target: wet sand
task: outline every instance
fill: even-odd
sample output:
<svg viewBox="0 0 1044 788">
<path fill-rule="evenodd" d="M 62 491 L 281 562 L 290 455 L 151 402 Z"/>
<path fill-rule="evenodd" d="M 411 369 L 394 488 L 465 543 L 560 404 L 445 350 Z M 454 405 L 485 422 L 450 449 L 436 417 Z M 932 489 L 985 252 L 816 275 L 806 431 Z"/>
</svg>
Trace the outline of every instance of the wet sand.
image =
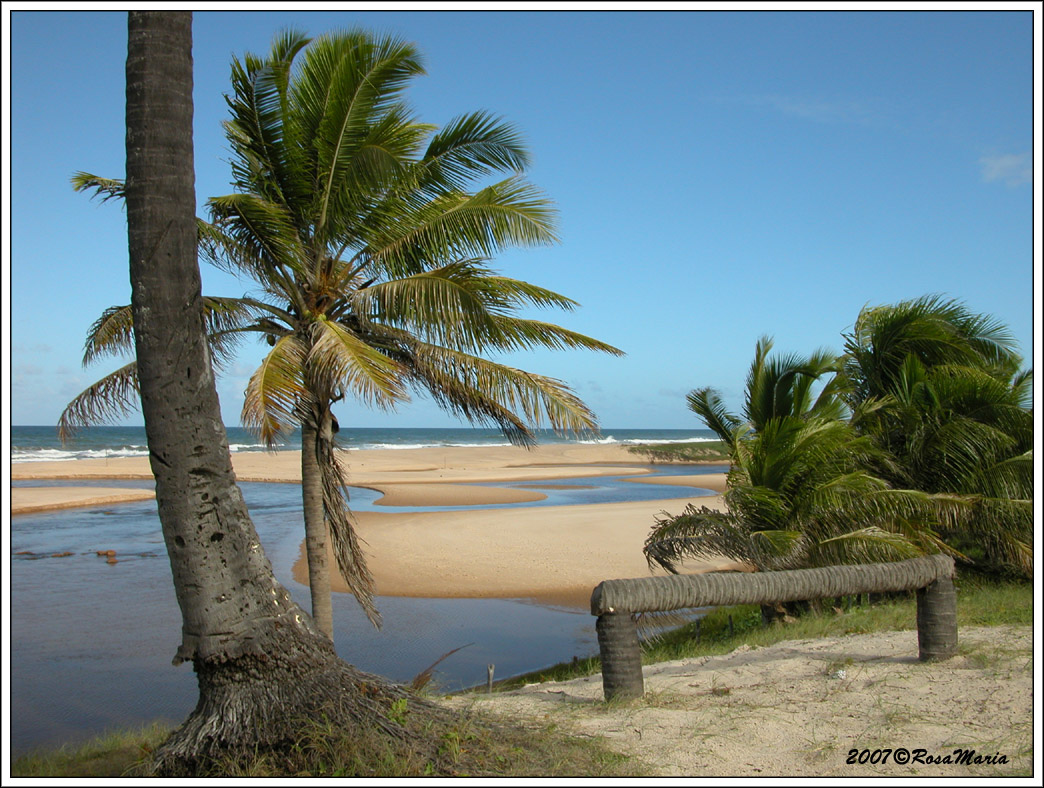
<svg viewBox="0 0 1044 788">
<path fill-rule="evenodd" d="M 645 576 L 650 572 L 640 549 L 658 513 L 681 511 L 690 500 L 714 507 L 724 506 L 720 495 L 639 502 L 482 510 L 483 505 L 543 500 L 538 483 L 527 489 L 469 485 L 473 483 L 515 482 L 633 474 L 636 481 L 693 485 L 712 490 L 724 490 L 724 473 L 641 480 L 648 471 L 641 459 L 618 445 L 554 444 L 528 450 L 515 447 L 459 447 L 389 450 L 352 450 L 342 454 L 352 484 L 383 492 L 380 504 L 392 506 L 476 506 L 473 510 L 441 512 L 360 512 L 355 519 L 380 596 L 533 598 L 572 605 L 584 605 L 595 585 L 603 579 Z M 12 464 L 12 479 L 151 479 L 147 457 Z M 121 490 L 115 485 L 104 488 L 12 488 L 12 512 L 16 514 L 44 509 L 94 505 L 150 497 L 149 490 Z M 300 453 L 296 451 L 235 453 L 231 458 L 240 481 L 300 482 Z M 294 578 L 307 584 L 307 568 L 302 558 L 294 566 Z M 687 571 L 707 571 L 724 565 L 707 563 L 686 567 Z M 338 577 L 334 590 L 346 590 Z"/>
</svg>

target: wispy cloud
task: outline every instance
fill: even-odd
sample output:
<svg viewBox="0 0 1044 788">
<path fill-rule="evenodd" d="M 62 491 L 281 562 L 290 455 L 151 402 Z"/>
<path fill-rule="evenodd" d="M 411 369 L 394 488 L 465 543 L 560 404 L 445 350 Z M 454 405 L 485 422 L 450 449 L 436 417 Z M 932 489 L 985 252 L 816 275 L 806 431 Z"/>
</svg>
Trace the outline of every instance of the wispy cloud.
<svg viewBox="0 0 1044 788">
<path fill-rule="evenodd" d="M 878 102 L 871 100 L 849 99 L 827 99 L 805 96 L 774 94 L 764 94 L 733 97 L 729 100 L 749 106 L 773 110 L 787 116 L 823 123 L 846 123 L 865 124 L 880 120 L 881 114 Z"/>
<path fill-rule="evenodd" d="M 1002 154 L 983 156 L 979 161 L 983 180 L 987 182 L 1001 181 L 1010 187 L 1032 182 L 1032 160 L 1030 152 L 1020 154 Z"/>
</svg>

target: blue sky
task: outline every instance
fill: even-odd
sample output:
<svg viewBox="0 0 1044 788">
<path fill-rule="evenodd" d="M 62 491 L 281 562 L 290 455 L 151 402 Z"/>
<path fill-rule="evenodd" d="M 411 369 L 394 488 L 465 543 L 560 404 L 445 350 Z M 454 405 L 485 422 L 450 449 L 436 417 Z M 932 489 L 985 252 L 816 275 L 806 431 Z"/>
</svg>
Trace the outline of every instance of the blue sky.
<svg viewBox="0 0 1044 788">
<path fill-rule="evenodd" d="M 440 125 L 459 113 L 483 109 L 502 115 L 521 129 L 534 156 L 529 176 L 559 207 L 561 243 L 553 247 L 510 251 L 494 261 L 502 272 L 567 294 L 583 305 L 576 312 L 539 315 L 614 344 L 628 353 L 623 359 L 581 352 L 530 353 L 509 357 L 508 363 L 567 381 L 594 409 L 606 428 L 686 428 L 703 426 L 684 406 L 688 390 L 714 385 L 736 409 L 756 339 L 771 334 L 779 352 L 807 353 L 824 346 L 837 351 L 861 308 L 938 292 L 1007 323 L 1032 364 L 1034 300 L 1033 147 L 1034 143 L 1033 16 L 1030 12 L 866 12 L 518 11 L 505 6 L 497 11 L 299 12 L 196 11 L 194 25 L 197 201 L 232 191 L 222 126 L 232 53 L 266 53 L 275 32 L 290 25 L 313 35 L 355 25 L 411 39 L 424 53 L 428 74 L 415 82 L 409 97 L 420 119 Z M 116 363 L 81 368 L 84 332 L 106 306 L 129 301 L 125 214 L 116 203 L 101 204 L 71 190 L 68 179 L 77 170 L 122 178 L 126 13 L 52 10 L 43 5 L 7 4 L 4 23 L 9 26 L 10 234 L 9 238 L 10 424 L 55 424 L 65 403 Z M 455 426 L 432 402 L 420 398 L 392 415 L 341 405 L 338 415 L 343 426 Z M 226 424 L 238 425 L 243 389 L 263 350 L 250 346 L 218 384 Z M 204 292 L 240 296 L 248 286 L 204 266 Z"/>
</svg>

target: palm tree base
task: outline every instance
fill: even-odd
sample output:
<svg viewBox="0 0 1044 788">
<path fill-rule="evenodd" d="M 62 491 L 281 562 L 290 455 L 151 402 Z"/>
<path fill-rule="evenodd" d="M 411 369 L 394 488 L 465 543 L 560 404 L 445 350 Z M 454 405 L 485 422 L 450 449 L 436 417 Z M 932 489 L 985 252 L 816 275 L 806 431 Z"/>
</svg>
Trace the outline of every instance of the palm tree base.
<svg viewBox="0 0 1044 788">
<path fill-rule="evenodd" d="M 407 688 L 359 670 L 339 659 L 323 642 L 297 637 L 298 643 L 277 658 L 254 654 L 226 661 L 196 662 L 200 699 L 195 710 L 153 754 L 145 769 L 153 776 L 186 776 L 225 771 L 260 755 L 285 753 L 309 738 L 309 731 L 358 731 L 370 741 L 374 735 L 436 761 L 440 740 L 426 741 L 416 733 L 429 721 L 448 719 L 452 712 L 416 695 Z M 409 710 L 409 724 L 405 719 L 405 709 Z"/>
</svg>

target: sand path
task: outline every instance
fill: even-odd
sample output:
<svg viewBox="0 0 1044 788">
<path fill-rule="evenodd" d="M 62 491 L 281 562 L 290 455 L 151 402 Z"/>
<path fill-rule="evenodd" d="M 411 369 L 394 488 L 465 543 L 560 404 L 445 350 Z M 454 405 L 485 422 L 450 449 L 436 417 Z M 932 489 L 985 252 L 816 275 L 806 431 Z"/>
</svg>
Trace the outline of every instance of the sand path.
<svg viewBox="0 0 1044 788">
<path fill-rule="evenodd" d="M 1033 635 L 1031 627 L 961 628 L 959 655 L 942 663 L 918 663 L 916 630 L 786 642 L 758 649 L 743 646 L 729 654 L 653 664 L 644 669 L 646 697 L 628 704 L 604 704 L 600 674 L 570 681 L 535 684 L 515 691 L 455 697 L 449 703 L 485 709 L 513 720 L 549 723 L 580 737 L 600 737 L 610 748 L 633 757 L 659 776 L 826 777 L 970 777 L 1032 775 L 1034 766 Z M 973 750 L 982 760 L 977 764 L 916 763 L 913 758 L 954 756 L 955 750 Z M 883 764 L 884 750 L 909 750 L 911 762 L 898 764 L 892 753 Z"/>
</svg>

